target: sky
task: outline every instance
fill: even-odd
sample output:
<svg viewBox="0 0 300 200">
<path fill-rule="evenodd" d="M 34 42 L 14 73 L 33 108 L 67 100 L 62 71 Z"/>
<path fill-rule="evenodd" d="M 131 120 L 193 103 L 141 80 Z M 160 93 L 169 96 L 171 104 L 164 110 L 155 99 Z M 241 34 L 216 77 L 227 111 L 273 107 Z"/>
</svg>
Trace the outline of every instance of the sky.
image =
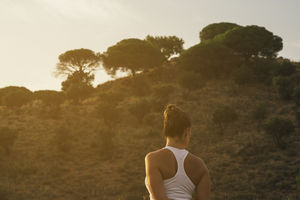
<svg viewBox="0 0 300 200">
<path fill-rule="evenodd" d="M 66 77 L 54 78 L 53 73 L 60 54 L 73 49 L 85 48 L 102 53 L 109 47 L 126 38 L 135 38 L 144 39 L 147 35 L 158 36 L 176 35 L 185 41 L 184 48 L 188 48 L 200 42 L 199 33 L 206 25 L 219 22 L 231 22 L 243 25 L 256 25 L 263 26 L 283 39 L 283 49 L 278 55 L 300 62 L 300 0 L 253 0 L 249 1 L 239 0 L 107 0 L 0 0 L 0 87 L 13 86 L 23 86 L 33 91 L 38 90 L 61 90 L 61 83 Z M 94 86 L 112 79 L 100 66 L 95 75 Z M 127 74 L 119 72 L 117 78 Z"/>
</svg>

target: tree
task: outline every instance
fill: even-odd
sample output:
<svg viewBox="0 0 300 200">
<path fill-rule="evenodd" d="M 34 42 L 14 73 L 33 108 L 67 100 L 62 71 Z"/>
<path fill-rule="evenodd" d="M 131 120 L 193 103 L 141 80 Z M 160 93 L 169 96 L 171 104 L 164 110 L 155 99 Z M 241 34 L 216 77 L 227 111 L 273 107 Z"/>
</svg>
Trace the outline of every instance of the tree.
<svg viewBox="0 0 300 200">
<path fill-rule="evenodd" d="M 100 56 L 94 53 L 92 50 L 82 48 L 80 49 L 76 49 L 67 51 L 59 56 L 59 64 L 58 62 L 56 66 L 56 70 L 53 74 L 57 77 L 61 75 L 72 75 L 75 71 L 84 72 L 90 74 L 96 70 L 99 65 L 100 60 Z"/>
<path fill-rule="evenodd" d="M 207 41 L 209 42 L 201 43 L 191 47 L 183 52 L 182 53 L 179 58 L 179 64 L 181 69 L 196 72 L 200 74 L 207 79 L 213 78 L 228 77 L 232 70 L 236 68 L 240 65 L 240 60 L 239 56 L 234 55 L 232 50 L 216 42 L 212 41 Z"/>
<path fill-rule="evenodd" d="M 154 37 L 149 35 L 146 36 L 145 41 L 149 42 L 149 43 L 160 51 L 163 55 L 165 59 L 165 60 L 169 60 L 171 56 L 178 54 L 180 54 L 183 50 L 183 46 L 184 42 L 183 39 L 179 38 L 175 36 L 158 36 Z"/>
<path fill-rule="evenodd" d="M 145 70 L 151 68 L 157 67 L 161 65 L 163 61 L 163 57 L 160 51 L 156 48 L 155 48 L 147 42 L 143 40 L 132 38 L 128 39 L 125 39 L 110 47 L 101 56 L 104 68 L 108 74 L 114 76 L 117 70 L 125 71 L 129 71 L 133 77 L 136 73 L 136 72 Z"/>
<path fill-rule="evenodd" d="M 203 28 L 199 34 L 199 35 L 201 42 L 212 39 L 216 36 L 223 33 L 236 27 L 242 27 L 239 25 L 234 23 L 222 22 L 220 23 L 216 23 L 210 24 Z"/>
<path fill-rule="evenodd" d="M 265 29 L 265 27 L 256 26 L 255 24 L 250 26 L 242 27 L 237 27 L 215 37 L 214 40 L 215 40 L 221 43 L 235 51 L 235 53 L 241 55 L 248 61 L 251 56 L 258 57 L 269 58 L 273 58 L 277 56 L 277 52 L 281 50 L 283 46 L 282 42 L 282 38 L 273 34 L 273 33 Z"/>
<path fill-rule="evenodd" d="M 77 71 L 70 75 L 69 75 L 66 81 L 62 82 L 62 91 L 64 91 L 67 97 L 73 100 L 74 103 L 76 104 L 81 100 L 86 98 L 92 93 L 94 89 L 91 83 L 94 79 L 94 75 L 89 75 L 89 73 L 86 73 L 81 71 Z"/>
</svg>

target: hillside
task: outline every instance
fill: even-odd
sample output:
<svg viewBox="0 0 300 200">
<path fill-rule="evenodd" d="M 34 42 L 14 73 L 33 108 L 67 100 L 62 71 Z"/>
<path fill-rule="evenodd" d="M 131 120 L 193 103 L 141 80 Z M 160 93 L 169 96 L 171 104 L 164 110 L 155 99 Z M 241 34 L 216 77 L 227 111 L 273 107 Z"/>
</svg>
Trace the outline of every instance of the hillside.
<svg viewBox="0 0 300 200">
<path fill-rule="evenodd" d="M 279 99 L 275 90 L 270 86 L 261 84 L 237 85 L 230 80 L 209 80 L 204 87 L 188 92 L 174 80 L 178 73 L 176 66 L 170 66 L 138 74 L 134 77 L 126 77 L 107 82 L 98 86 L 95 94 L 80 105 L 74 105 L 66 103 L 60 105 L 59 109 L 47 110 L 37 101 L 17 109 L 7 109 L 1 106 L 0 117 L 0 125 L 18 129 L 18 137 L 8 157 L 4 151 L 0 151 L 0 200 L 45 199 L 85 199 L 130 200 L 147 199 L 148 195 L 144 183 L 145 174 L 144 169 L 144 157 L 147 152 L 155 150 L 164 146 L 164 139 L 162 135 L 162 109 L 166 103 L 175 103 L 188 113 L 192 120 L 192 139 L 188 150 L 205 161 L 210 171 L 212 184 L 212 199 L 296 199 L 297 191 L 296 177 L 300 164 L 300 139 L 299 125 L 294 133 L 284 140 L 288 147 L 280 149 L 272 143 L 272 139 L 264 133 L 258 122 L 251 119 L 251 113 L 255 106 L 264 102 L 268 108 L 268 118 L 272 116 L 281 116 L 291 119 L 296 125 L 295 112 L 297 108 L 292 101 L 284 101 Z M 212 114 L 216 107 L 226 105 L 236 110 L 239 119 L 221 133 L 216 128 L 212 122 Z M 113 125 L 109 128 L 99 113 L 110 103 L 117 113 L 113 113 L 110 118 Z M 105 106 L 97 107 L 98 103 Z"/>
</svg>

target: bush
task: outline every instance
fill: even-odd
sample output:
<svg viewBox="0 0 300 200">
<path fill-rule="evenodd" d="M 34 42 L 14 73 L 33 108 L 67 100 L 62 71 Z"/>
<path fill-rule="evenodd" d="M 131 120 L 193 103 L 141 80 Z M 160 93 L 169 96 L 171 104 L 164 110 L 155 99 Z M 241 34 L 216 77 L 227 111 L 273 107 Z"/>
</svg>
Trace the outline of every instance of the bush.
<svg viewBox="0 0 300 200">
<path fill-rule="evenodd" d="M 111 104 L 115 104 L 115 105 L 119 103 L 123 100 L 125 96 L 126 95 L 119 91 L 108 91 L 104 92 L 100 92 L 97 97 L 99 98 L 97 99 L 103 102 L 106 102 Z"/>
<path fill-rule="evenodd" d="M 54 131 L 54 135 L 52 141 L 53 144 L 56 149 L 63 152 L 69 152 L 71 148 L 71 139 L 72 139 L 71 135 L 71 131 L 67 124 L 61 124 L 61 125 L 57 127 Z"/>
<path fill-rule="evenodd" d="M 296 72 L 296 66 L 292 63 L 288 61 L 285 61 L 280 64 L 276 65 L 274 72 L 274 75 L 277 76 L 289 76 Z"/>
<path fill-rule="evenodd" d="M 138 122 L 142 122 L 143 119 L 145 115 L 151 111 L 151 104 L 148 99 L 143 98 L 143 99 L 138 100 L 131 104 L 128 109 L 130 113 L 134 115 L 138 121 Z"/>
<path fill-rule="evenodd" d="M 22 107 L 20 106 L 25 105 L 30 102 L 33 98 L 32 93 L 31 91 L 21 90 L 15 90 L 17 91 L 13 91 L 5 95 L 2 99 L 3 105 L 7 106 L 7 107 L 11 108 Z"/>
<path fill-rule="evenodd" d="M 297 106 L 300 106 L 300 86 L 296 86 L 294 89 L 293 96 L 293 98 Z"/>
<path fill-rule="evenodd" d="M 287 77 L 279 76 L 275 76 L 277 77 L 273 77 L 273 85 L 276 89 L 278 93 L 280 98 L 286 100 L 287 100 L 291 99 L 293 92 L 293 84 L 291 80 Z"/>
<path fill-rule="evenodd" d="M 252 119 L 259 121 L 261 121 L 265 119 L 266 119 L 268 112 L 268 108 L 266 103 L 262 103 L 255 105 L 255 106 L 252 111 L 251 113 L 252 117 Z"/>
<path fill-rule="evenodd" d="M 298 198 L 300 198 L 300 170 L 299 168 L 298 173 L 296 177 L 297 186 L 298 194 Z"/>
<path fill-rule="evenodd" d="M 300 111 L 296 112 L 295 114 L 298 125 L 299 127 L 300 125 Z"/>
<path fill-rule="evenodd" d="M 154 97 L 160 99 L 169 99 L 170 95 L 175 92 L 175 87 L 173 85 L 169 84 L 160 84 L 162 85 L 158 85 L 154 86 Z"/>
<path fill-rule="evenodd" d="M 120 108 L 116 107 L 116 105 L 110 102 L 105 101 L 105 102 L 100 101 L 96 106 L 94 112 L 96 117 L 103 119 L 104 123 L 109 126 L 115 126 L 113 125 L 119 123 L 121 119 L 120 115 L 121 111 Z"/>
<path fill-rule="evenodd" d="M 116 147 L 114 139 L 115 135 L 113 128 L 108 126 L 101 126 L 103 127 L 98 127 L 96 131 L 97 131 L 97 133 L 95 143 L 97 145 L 99 152 L 104 159 L 109 159 L 114 154 Z"/>
<path fill-rule="evenodd" d="M 50 106 L 57 106 L 63 103 L 65 99 L 65 94 L 61 92 L 53 90 L 37 90 L 39 91 L 34 91 L 33 95 L 34 97 L 34 99 L 38 99 L 42 101 L 45 105 Z"/>
<path fill-rule="evenodd" d="M 146 81 L 144 76 L 142 75 L 144 74 L 138 74 L 133 77 L 132 78 L 130 85 L 132 89 L 133 95 L 138 96 L 145 96 L 151 94 L 151 88 L 147 81 Z"/>
<path fill-rule="evenodd" d="M 253 83 L 255 79 L 253 71 L 249 66 L 244 65 L 240 67 L 233 71 L 232 76 L 234 82 L 239 85 L 243 85 Z"/>
<path fill-rule="evenodd" d="M 264 129 L 265 133 L 271 136 L 272 136 L 274 144 L 276 145 L 280 148 L 284 148 L 285 146 L 284 141 L 283 143 L 283 138 L 289 136 L 293 131 L 294 133 L 295 128 L 291 120 L 282 118 L 280 117 L 271 117 L 264 125 Z"/>
<path fill-rule="evenodd" d="M 277 64 L 265 59 L 257 59 L 252 63 L 251 62 L 250 66 L 253 72 L 255 79 L 256 82 L 265 84 L 266 85 L 271 85 L 272 83 L 272 81 L 274 66 Z"/>
<path fill-rule="evenodd" d="M 0 127 L 0 146 L 4 151 L 7 156 L 9 155 L 14 144 L 17 138 L 18 131 L 14 129 L 9 128 L 4 126 L 5 127 Z"/>
<path fill-rule="evenodd" d="M 219 130 L 222 134 L 223 132 L 223 130 L 230 124 L 236 121 L 237 119 L 237 115 L 236 111 L 232 108 L 228 106 L 219 106 L 214 112 L 212 118 L 213 123 L 221 130 Z"/>
<path fill-rule="evenodd" d="M 205 85 L 205 80 L 200 74 L 193 72 L 182 72 L 184 73 L 180 73 L 178 77 L 178 82 L 180 86 L 188 90 L 188 92 L 191 92 L 192 90 L 199 89 L 203 88 Z"/>
</svg>

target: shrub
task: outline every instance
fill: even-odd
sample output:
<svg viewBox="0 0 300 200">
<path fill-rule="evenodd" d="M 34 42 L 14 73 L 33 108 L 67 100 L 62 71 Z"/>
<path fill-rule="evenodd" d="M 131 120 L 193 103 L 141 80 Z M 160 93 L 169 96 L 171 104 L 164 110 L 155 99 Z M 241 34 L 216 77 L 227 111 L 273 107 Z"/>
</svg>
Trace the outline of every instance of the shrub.
<svg viewBox="0 0 300 200">
<path fill-rule="evenodd" d="M 138 96 L 145 96 L 150 94 L 151 92 L 151 88 L 148 82 L 146 81 L 144 76 L 142 75 L 144 74 L 138 74 L 133 77 L 130 83 L 130 85 L 132 89 L 133 95 Z"/>
<path fill-rule="evenodd" d="M 69 152 L 71 148 L 71 139 L 72 139 L 71 135 L 71 131 L 67 124 L 61 124 L 60 126 L 56 127 L 54 131 L 54 135 L 52 141 L 53 144 L 56 149 L 63 152 Z"/>
<path fill-rule="evenodd" d="M 109 126 L 113 126 L 115 124 L 119 123 L 121 119 L 120 115 L 121 111 L 120 108 L 116 107 L 116 105 L 110 102 L 106 101 L 100 101 L 96 106 L 94 112 L 96 117 L 103 119 L 104 123 Z"/>
<path fill-rule="evenodd" d="M 296 177 L 297 186 L 298 194 L 298 198 L 300 198 L 300 170 L 299 168 L 298 173 Z"/>
<path fill-rule="evenodd" d="M 104 159 L 112 158 L 110 157 L 114 154 L 116 147 L 114 138 L 115 136 L 113 128 L 108 126 L 101 126 L 103 127 L 98 127 L 96 131 L 97 131 L 97 133 L 95 143 L 97 145 L 99 152 Z"/>
<path fill-rule="evenodd" d="M 107 91 L 105 92 L 101 92 L 98 94 L 98 98 L 100 101 L 109 103 L 117 105 L 115 104 L 117 104 L 123 100 L 125 96 L 126 95 L 119 91 Z"/>
<path fill-rule="evenodd" d="M 295 113 L 296 119 L 299 126 L 300 126 L 300 111 L 299 111 Z"/>
<path fill-rule="evenodd" d="M 160 84 L 162 85 L 158 85 L 154 86 L 154 97 L 160 99 L 169 99 L 170 95 L 174 92 L 175 92 L 175 87 L 173 85 L 169 84 Z"/>
<path fill-rule="evenodd" d="M 268 112 L 268 108 L 266 103 L 262 103 L 255 105 L 255 106 L 252 111 L 251 113 L 252 117 L 252 119 L 259 121 L 261 121 L 265 119 L 266 119 Z"/>
<path fill-rule="evenodd" d="M 227 128 L 228 125 L 236 121 L 238 116 L 237 115 L 236 111 L 232 108 L 228 106 L 219 106 L 214 112 L 212 118 L 213 123 L 221 130 L 218 130 L 222 133 L 223 133 L 223 129 Z"/>
<path fill-rule="evenodd" d="M 188 90 L 189 94 L 192 90 L 199 89 L 200 89 L 204 87 L 205 85 L 205 80 L 202 76 L 197 73 L 193 72 L 182 72 L 184 73 L 180 73 L 178 77 L 178 82 L 180 86 Z"/>
<path fill-rule="evenodd" d="M 239 85 L 243 85 L 253 83 L 255 79 L 253 71 L 249 66 L 244 65 L 240 67 L 233 71 L 232 76 L 234 82 Z"/>
<path fill-rule="evenodd" d="M 128 109 L 130 113 L 134 115 L 138 121 L 138 122 L 142 122 L 143 119 L 145 115 L 151 111 L 151 104 L 148 99 L 143 98 L 143 99 L 138 100 L 131 104 Z"/>
<path fill-rule="evenodd" d="M 63 103 L 65 99 L 65 94 L 61 92 L 53 90 L 37 90 L 39 91 L 34 91 L 33 95 L 34 97 L 34 99 L 38 99 L 42 101 L 45 105 L 50 106 L 57 106 Z"/>
<path fill-rule="evenodd" d="M 250 66 L 253 72 L 254 76 L 256 82 L 265 84 L 266 85 L 271 85 L 272 83 L 272 79 L 273 75 L 274 65 L 276 65 L 277 64 L 269 61 L 270 60 L 262 59 L 256 59 L 252 64 L 251 62 Z"/>
<path fill-rule="evenodd" d="M 290 78 L 292 81 L 294 85 L 300 85 L 300 73 L 295 73 L 291 75 Z"/>
<path fill-rule="evenodd" d="M 8 107 L 11 108 L 21 107 L 21 106 L 26 104 L 30 102 L 33 98 L 32 97 L 32 93 L 31 91 L 19 90 L 15 90 L 17 91 L 13 91 L 5 95 L 2 100 L 3 104 Z"/>
<path fill-rule="evenodd" d="M 275 69 L 274 70 L 274 75 L 277 76 L 287 76 L 291 75 L 296 72 L 296 66 L 292 63 L 288 61 L 285 61 L 280 64 L 276 65 Z"/>
<path fill-rule="evenodd" d="M 280 117 L 271 117 L 264 125 L 264 129 L 265 133 L 271 136 L 272 136 L 274 144 L 278 146 L 280 148 L 284 148 L 285 146 L 283 142 L 283 138 L 289 136 L 295 129 L 295 128 L 291 120 Z"/>
<path fill-rule="evenodd" d="M 294 89 L 293 96 L 293 98 L 297 106 L 300 106 L 300 86 L 296 86 Z"/>
<path fill-rule="evenodd" d="M 293 91 L 293 84 L 291 80 L 287 77 L 279 76 L 275 76 L 277 77 L 273 77 L 273 85 L 276 89 L 281 99 L 287 100 L 291 99 Z"/>
<path fill-rule="evenodd" d="M 16 140 L 18 135 L 18 131 L 16 129 L 12 129 L 8 127 L 4 126 L 2 127 L 0 127 L 0 146 L 4 151 L 7 156 L 11 153 L 11 150 Z"/>
</svg>

